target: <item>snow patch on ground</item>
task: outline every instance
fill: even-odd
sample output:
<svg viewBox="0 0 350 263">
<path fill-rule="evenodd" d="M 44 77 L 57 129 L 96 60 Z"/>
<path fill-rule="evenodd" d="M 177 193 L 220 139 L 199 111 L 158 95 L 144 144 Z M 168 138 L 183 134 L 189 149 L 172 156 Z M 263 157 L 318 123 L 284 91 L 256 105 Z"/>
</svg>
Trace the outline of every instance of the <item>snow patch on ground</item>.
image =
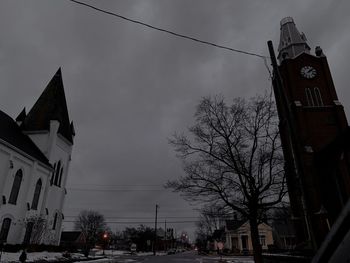
<svg viewBox="0 0 350 263">
<path fill-rule="evenodd" d="M 90 256 L 88 261 L 92 261 L 97 263 L 106 262 L 116 262 L 112 257 L 130 254 L 131 253 L 127 251 L 115 250 L 105 250 L 103 255 L 103 250 L 92 250 L 94 256 Z M 43 251 L 45 252 L 27 252 L 27 262 L 31 263 L 37 261 L 44 260 L 48 262 L 56 262 L 64 258 L 62 255 L 64 253 L 53 252 L 49 252 Z M 14 253 L 7 252 L 3 252 L 1 256 L 1 263 L 18 262 L 20 255 L 22 251 Z M 71 258 L 76 262 L 86 262 L 86 258 L 83 254 L 77 253 L 70 253 Z M 136 253 L 137 256 L 154 255 L 151 251 L 150 253 Z M 131 259 L 126 262 L 134 262 L 136 261 Z M 102 257 L 104 256 L 109 257 L 109 258 Z M 156 255 L 161 254 L 160 252 Z"/>
<path fill-rule="evenodd" d="M 43 259 L 47 261 L 55 261 L 59 258 L 62 258 L 62 253 L 46 252 L 35 252 L 31 253 L 27 253 L 27 262 L 33 262 L 38 260 Z M 1 261 L 4 262 L 10 262 L 19 261 L 19 259 L 21 252 L 11 253 L 7 252 L 3 252 L 1 257 Z"/>
<path fill-rule="evenodd" d="M 33 262 L 43 260 L 50 262 L 53 262 L 58 261 L 63 258 L 62 253 L 54 252 L 49 252 L 45 251 L 43 252 L 35 252 L 27 253 L 27 262 Z M 7 252 L 3 252 L 1 256 L 1 262 L 18 262 L 20 257 L 21 251 L 14 253 Z M 71 253 L 71 258 L 77 260 L 82 259 L 86 259 L 86 258 L 83 254 L 75 253 Z"/>
<path fill-rule="evenodd" d="M 153 252 L 137 252 L 136 255 L 139 256 L 152 256 L 153 254 Z M 163 252 L 158 252 L 157 251 L 156 256 L 163 256 L 168 254 L 164 252 Z"/>
<path fill-rule="evenodd" d="M 77 261 L 74 263 L 84 263 L 91 262 L 95 263 L 96 262 L 100 263 L 105 262 L 105 263 L 110 262 L 114 262 L 117 260 L 113 259 L 104 258 L 100 259 L 92 259 L 94 258 L 90 259 L 89 261 Z"/>
<path fill-rule="evenodd" d="M 219 263 L 221 259 L 221 262 L 230 263 L 254 263 L 254 262 L 253 258 L 249 257 L 238 257 L 234 256 L 232 257 L 215 257 L 212 259 L 218 260 Z"/>
</svg>

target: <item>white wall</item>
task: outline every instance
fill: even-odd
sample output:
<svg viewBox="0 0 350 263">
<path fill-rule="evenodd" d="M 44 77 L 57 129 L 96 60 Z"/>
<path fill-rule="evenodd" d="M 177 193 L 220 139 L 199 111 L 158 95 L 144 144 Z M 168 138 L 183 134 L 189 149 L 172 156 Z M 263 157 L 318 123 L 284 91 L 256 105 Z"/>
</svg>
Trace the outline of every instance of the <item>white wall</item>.
<svg viewBox="0 0 350 263">
<path fill-rule="evenodd" d="M 11 218 L 12 220 L 7 242 L 11 244 L 22 243 L 25 232 L 25 219 L 31 216 L 40 215 L 45 216 L 49 223 L 49 232 L 43 243 L 58 245 L 61 231 L 62 221 L 62 213 L 65 196 L 65 189 L 70 162 L 72 149 L 72 144 L 63 137 L 57 133 L 60 123 L 55 120 L 50 122 L 50 130 L 32 133 L 27 134 L 32 140 L 45 155 L 52 166 L 60 161 L 63 166 L 63 170 L 61 182 L 61 186 L 51 185 L 50 181 L 52 174 L 51 168 L 45 166 L 33 158 L 24 153 L 3 141 L 0 141 L 0 219 L 0 228 L 2 225 L 3 219 L 7 217 Z M 8 203 L 15 175 L 20 168 L 23 172 L 23 177 L 16 205 Z M 28 210 L 27 203 L 31 206 L 36 184 L 41 177 L 42 183 L 42 187 L 37 210 Z M 56 212 L 58 213 L 56 228 L 53 230 L 53 223 Z M 6 204 L 2 204 L 2 195 L 6 196 Z M 46 207 L 48 211 L 48 216 L 46 213 Z"/>
<path fill-rule="evenodd" d="M 58 244 L 60 236 L 62 223 L 62 213 L 64 202 L 66 190 L 65 190 L 70 161 L 72 149 L 72 146 L 64 139 L 59 134 L 55 140 L 54 139 L 55 144 L 52 148 L 50 161 L 52 164 L 61 161 L 61 165 L 63 165 L 63 172 L 61 181 L 61 185 L 60 187 L 53 185 L 49 187 L 46 206 L 49 210 L 50 226 L 52 229 L 55 213 L 58 212 L 58 218 L 55 231 L 52 231 L 56 238 Z"/>
<path fill-rule="evenodd" d="M 58 245 L 61 232 L 62 220 L 62 213 L 65 196 L 65 188 L 69 167 L 72 149 L 72 144 L 59 134 L 57 134 L 60 123 L 54 120 L 50 122 L 50 130 L 46 133 L 32 133 L 28 134 L 33 141 L 38 144 L 37 146 L 39 147 L 48 159 L 52 166 L 60 161 L 63 166 L 63 172 L 61 182 L 61 186 L 51 185 L 50 180 L 53 174 L 51 172 L 48 180 L 45 185 L 44 203 L 42 208 L 44 213 L 45 208 L 49 209 L 47 218 L 49 225 L 48 225 L 50 232 L 45 242 L 51 244 Z M 58 213 L 56 228 L 53 229 L 54 218 L 56 213 Z"/>
<path fill-rule="evenodd" d="M 37 210 L 32 210 L 28 211 L 27 206 L 27 202 L 31 206 L 33 198 L 35 186 L 39 177 L 45 186 L 50 174 L 49 168 L 42 166 L 38 162 L 19 150 L 0 142 L 0 183 L 1 181 L 0 190 L 1 197 L 0 214 L 0 228 L 4 218 L 8 217 L 12 219 L 11 225 L 7 241 L 7 243 L 14 244 L 22 243 L 25 231 L 25 218 L 32 215 L 39 214 L 42 209 L 44 197 L 44 187 L 42 187 Z M 10 204 L 8 203 L 15 175 L 19 169 L 22 169 L 23 176 L 16 204 Z M 2 196 L 6 196 L 6 204 L 2 204 Z"/>
</svg>

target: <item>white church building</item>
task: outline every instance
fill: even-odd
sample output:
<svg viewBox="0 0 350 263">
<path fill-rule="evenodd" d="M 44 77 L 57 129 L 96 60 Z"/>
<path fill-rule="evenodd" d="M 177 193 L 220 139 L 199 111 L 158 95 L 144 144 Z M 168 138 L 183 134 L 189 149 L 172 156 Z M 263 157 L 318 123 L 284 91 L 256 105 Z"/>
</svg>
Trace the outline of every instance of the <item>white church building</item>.
<svg viewBox="0 0 350 263">
<path fill-rule="evenodd" d="M 0 110 L 0 235 L 0 243 L 15 244 L 30 244 L 28 243 L 59 245 L 62 222 L 64 216 L 62 212 L 66 191 L 65 187 L 68 174 L 75 133 L 73 125 L 69 118 L 60 68 L 49 83 L 37 101 L 28 113 L 24 109 L 15 120 Z"/>
</svg>

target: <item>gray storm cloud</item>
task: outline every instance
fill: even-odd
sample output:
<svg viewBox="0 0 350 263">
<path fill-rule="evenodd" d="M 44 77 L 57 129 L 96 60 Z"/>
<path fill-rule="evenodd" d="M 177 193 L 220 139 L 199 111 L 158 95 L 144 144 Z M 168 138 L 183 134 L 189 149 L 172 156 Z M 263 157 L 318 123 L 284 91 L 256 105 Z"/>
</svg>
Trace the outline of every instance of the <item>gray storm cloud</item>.
<svg viewBox="0 0 350 263">
<path fill-rule="evenodd" d="M 74 122 L 77 132 L 67 188 L 113 189 L 109 192 L 68 190 L 65 206 L 65 215 L 70 216 L 76 215 L 82 209 L 96 209 L 111 217 L 153 217 L 156 202 L 160 205 L 160 217 L 196 216 L 195 206 L 191 206 L 178 195 L 162 189 L 162 185 L 168 180 L 182 175 L 181 163 L 166 141 L 175 131 L 184 131 L 194 122 L 193 114 L 200 97 L 218 94 L 225 96 L 228 101 L 237 96 L 248 97 L 270 88 L 269 76 L 261 59 L 214 48 L 155 31 L 93 11 L 68 1 L 38 0 L 23 1 L 3 0 L 0 4 L 0 91 L 1 109 L 14 117 L 25 107 L 31 107 L 55 72 L 61 65 L 70 117 Z M 218 1 L 200 0 L 130 0 L 126 1 L 86 1 L 91 4 L 167 29 L 231 47 L 268 55 L 266 42 L 272 38 L 276 49 L 279 38 L 279 21 L 286 16 L 292 16 L 300 30 L 305 32 L 311 46 L 320 45 L 328 57 L 338 95 L 349 113 L 350 92 L 347 88 L 349 55 L 347 51 L 350 44 L 349 30 L 350 20 L 348 13 L 350 2 L 305 0 L 291 1 L 238 1 L 224 0 Z M 194 224 L 178 224 L 176 229 L 192 231 Z M 124 225 L 113 225 L 113 228 L 123 229 Z M 67 230 L 72 224 L 66 223 Z"/>
</svg>

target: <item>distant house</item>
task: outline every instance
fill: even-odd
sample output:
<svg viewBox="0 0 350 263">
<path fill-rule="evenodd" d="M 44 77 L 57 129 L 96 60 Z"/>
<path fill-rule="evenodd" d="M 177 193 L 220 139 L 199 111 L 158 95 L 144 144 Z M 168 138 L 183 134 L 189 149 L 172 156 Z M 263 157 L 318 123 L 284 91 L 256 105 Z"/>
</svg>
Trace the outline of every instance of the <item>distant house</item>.
<svg viewBox="0 0 350 263">
<path fill-rule="evenodd" d="M 221 249 L 219 244 L 225 242 L 225 229 L 215 229 L 211 237 L 207 240 L 207 249 L 211 251 L 216 251 L 219 249 Z"/>
<path fill-rule="evenodd" d="M 273 219 L 271 223 L 271 225 L 273 229 L 273 235 L 275 248 L 284 250 L 287 249 L 293 249 L 296 245 L 296 236 L 294 227 L 291 216 L 290 209 L 286 207 L 278 209 L 274 212 Z"/>
<path fill-rule="evenodd" d="M 295 247 L 296 243 L 296 238 L 293 226 L 291 220 L 286 219 L 286 220 L 277 220 L 273 222 L 273 234 L 275 242 L 275 246 L 280 249 L 292 249 Z"/>
<path fill-rule="evenodd" d="M 225 233 L 225 248 L 230 250 L 233 252 L 241 253 L 246 251 L 248 252 L 253 250 L 252 243 L 251 239 L 250 226 L 248 221 L 234 220 L 226 220 Z M 272 245 L 273 241 L 272 228 L 265 223 L 261 223 L 258 227 L 259 231 L 259 237 L 262 248 L 264 250 L 268 249 L 268 245 Z"/>
</svg>

